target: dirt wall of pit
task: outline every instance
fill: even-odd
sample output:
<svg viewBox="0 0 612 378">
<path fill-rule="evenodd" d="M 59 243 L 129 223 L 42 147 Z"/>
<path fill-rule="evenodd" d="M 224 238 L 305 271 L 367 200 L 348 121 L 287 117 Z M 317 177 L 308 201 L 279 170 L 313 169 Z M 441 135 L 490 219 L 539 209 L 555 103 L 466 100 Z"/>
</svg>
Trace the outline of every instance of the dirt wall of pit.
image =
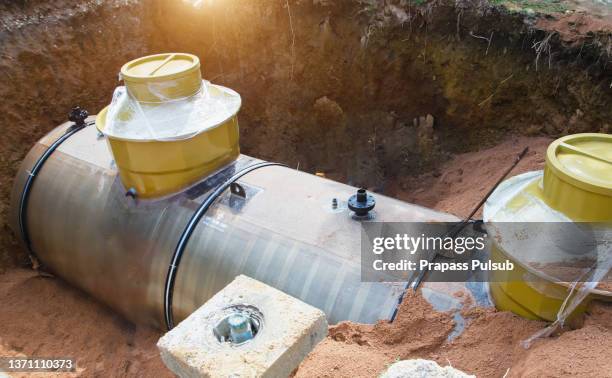
<svg viewBox="0 0 612 378">
<path fill-rule="evenodd" d="M 384 190 L 386 178 L 432 169 L 449 152 L 467 151 L 497 142 L 501 135 L 510 132 L 552 136 L 585 131 L 609 131 L 612 112 L 612 65 L 607 64 L 611 33 L 603 32 L 560 33 L 563 22 L 550 22 L 544 27 L 537 27 L 538 20 L 492 7 L 483 1 L 435 1 L 416 8 L 411 1 L 262 1 L 227 0 L 220 2 L 203 2 L 199 8 L 187 2 L 159 2 L 156 14 L 160 34 L 155 40 L 162 47 L 195 53 L 201 57 L 204 77 L 235 89 L 244 97 L 240 118 L 243 150 L 260 157 L 282 161 L 309 171 L 320 171 L 345 182 Z M 586 21 L 569 20 L 576 28 Z"/>
<path fill-rule="evenodd" d="M 568 133 L 590 131 L 609 132 L 612 115 L 612 67 L 609 63 L 611 32 L 590 29 L 588 20 L 544 20 L 505 12 L 482 1 L 435 1 L 416 7 L 412 1 L 232 0 L 195 2 L 152 0 L 76 1 L 23 0 L 0 5 L 0 90 L 3 100 L 0 104 L 0 181 L 0 213 L 2 232 L 0 243 L 0 266 L 26 262 L 5 222 L 12 179 L 21 160 L 34 141 L 65 119 L 69 109 L 78 104 L 94 113 L 109 102 L 121 65 L 134 57 L 165 51 L 189 52 L 200 56 L 204 78 L 235 89 L 244 97 L 240 118 L 242 151 L 260 158 L 284 162 L 301 170 L 322 172 L 334 179 L 384 192 L 389 180 L 433 169 L 450 154 L 494 144 L 506 133 L 556 136 Z"/>
<path fill-rule="evenodd" d="M 117 84 L 117 74 L 122 64 L 131 59 L 149 53 L 150 19 L 147 15 L 151 8 L 138 1 L 91 1 L 62 0 L 58 1 L 26 1 L 4 2 L 0 3 L 0 124 L 2 128 L 0 135 L 0 272 L 5 266 L 25 263 L 25 255 L 18 246 L 6 222 L 12 180 L 23 157 L 36 140 L 57 125 L 67 121 L 67 115 L 72 106 L 79 105 L 94 114 L 110 101 L 113 89 Z"/>
</svg>

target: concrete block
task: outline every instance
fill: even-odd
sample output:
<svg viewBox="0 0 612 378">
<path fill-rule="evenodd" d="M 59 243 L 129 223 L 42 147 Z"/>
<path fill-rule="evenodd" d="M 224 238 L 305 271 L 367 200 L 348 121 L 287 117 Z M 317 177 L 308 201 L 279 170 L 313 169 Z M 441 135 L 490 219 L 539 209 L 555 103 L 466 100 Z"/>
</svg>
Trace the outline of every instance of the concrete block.
<svg viewBox="0 0 612 378">
<path fill-rule="evenodd" d="M 263 283 L 245 276 L 241 275 L 159 340 L 158 345 L 162 359 L 168 368 L 180 377 L 288 377 L 304 358 L 327 334 L 327 321 L 322 311 Z M 253 328 L 257 329 L 257 324 L 261 324 L 255 336 L 250 340 L 241 344 L 233 344 L 228 341 L 223 342 L 223 336 L 229 336 L 223 320 L 236 311 L 251 315 Z"/>
<path fill-rule="evenodd" d="M 468 375 L 461 371 L 450 366 L 442 367 L 434 361 L 421 359 L 412 359 L 395 362 L 379 377 L 382 378 L 477 378 L 473 375 Z"/>
</svg>

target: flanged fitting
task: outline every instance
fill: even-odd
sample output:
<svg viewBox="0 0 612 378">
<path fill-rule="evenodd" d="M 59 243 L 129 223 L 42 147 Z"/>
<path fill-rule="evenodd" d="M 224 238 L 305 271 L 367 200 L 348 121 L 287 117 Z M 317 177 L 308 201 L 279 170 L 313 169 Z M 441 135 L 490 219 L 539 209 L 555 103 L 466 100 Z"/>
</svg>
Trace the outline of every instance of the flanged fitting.
<svg viewBox="0 0 612 378">
<path fill-rule="evenodd" d="M 74 122 L 76 126 L 83 126 L 85 125 L 85 121 L 89 115 L 87 111 L 88 110 L 82 109 L 78 106 L 74 106 L 68 116 L 68 119 L 72 122 Z"/>
<path fill-rule="evenodd" d="M 355 213 L 356 217 L 363 217 L 368 216 L 369 212 L 375 207 L 376 202 L 374 196 L 368 194 L 365 189 L 362 188 L 357 190 L 357 193 L 351 196 L 348 201 L 348 208 Z"/>
</svg>

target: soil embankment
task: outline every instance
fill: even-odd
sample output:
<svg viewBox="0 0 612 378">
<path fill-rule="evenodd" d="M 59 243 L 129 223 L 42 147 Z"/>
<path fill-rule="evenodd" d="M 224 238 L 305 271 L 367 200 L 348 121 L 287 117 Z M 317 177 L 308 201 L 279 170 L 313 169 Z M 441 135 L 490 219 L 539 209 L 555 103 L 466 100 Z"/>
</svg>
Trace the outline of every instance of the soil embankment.
<svg viewBox="0 0 612 378">
<path fill-rule="evenodd" d="M 238 90 L 244 99 L 240 117 L 243 152 L 268 159 L 278 160 L 311 172 L 318 171 L 345 182 L 384 191 L 390 179 L 414 175 L 429 170 L 447 158 L 449 153 L 463 152 L 497 144 L 508 133 L 555 136 L 586 131 L 610 131 L 612 66 L 608 64 L 612 28 L 603 20 L 580 14 L 548 16 L 511 12 L 484 1 L 433 1 L 417 7 L 414 1 L 352 1 L 248 2 L 230 1 L 205 3 L 196 9 L 187 2 L 163 2 L 158 10 L 159 37 L 154 40 L 162 46 L 193 52 L 202 57 L 204 77 Z"/>
<path fill-rule="evenodd" d="M 429 304 L 418 293 L 412 295 L 403 303 L 396 321 L 392 324 L 380 323 L 373 326 L 345 323 L 330 328 L 330 335 L 303 361 L 295 377 L 376 377 L 392 363 L 400 359 L 422 358 L 434 360 L 443 366 L 449 365 L 479 377 L 576 377 L 608 377 L 612 368 L 612 363 L 607 356 L 612 345 L 611 306 L 596 304 L 587 316 L 583 327 L 576 330 L 569 330 L 558 336 L 537 341 L 527 351 L 519 343 L 542 327 L 543 323 L 526 320 L 507 312 L 500 312 L 490 309 L 474 308 L 463 313 L 469 323 L 464 333 L 451 342 L 444 342 L 453 327 L 452 315 L 434 312 Z"/>
</svg>

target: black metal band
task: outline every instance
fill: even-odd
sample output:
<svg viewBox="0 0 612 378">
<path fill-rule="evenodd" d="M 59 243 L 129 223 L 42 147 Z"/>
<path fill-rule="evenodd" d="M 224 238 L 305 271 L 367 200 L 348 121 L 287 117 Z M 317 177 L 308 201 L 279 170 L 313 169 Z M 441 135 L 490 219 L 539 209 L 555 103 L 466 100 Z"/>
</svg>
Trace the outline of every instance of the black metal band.
<svg viewBox="0 0 612 378">
<path fill-rule="evenodd" d="M 67 129 L 64 134 L 51 144 L 47 149 L 39 158 L 29 173 L 21 195 L 19 207 L 18 218 L 21 236 L 29 253 L 34 256 L 36 256 L 31 247 L 31 242 L 27 228 L 27 208 L 29 196 L 36 177 L 42 168 L 44 164 L 54 151 L 65 141 L 77 132 L 90 125 L 94 124 L 96 122 L 89 122 L 91 123 L 73 124 Z"/>
<path fill-rule="evenodd" d="M 192 216 L 180 237 L 170 263 L 165 283 L 164 304 L 165 320 L 167 329 L 170 330 L 174 327 L 174 320 L 172 310 L 173 290 L 177 272 L 182 256 L 190 237 L 197 226 L 200 220 L 216 199 L 233 183 L 241 177 L 257 169 L 269 166 L 285 166 L 284 164 L 271 162 L 261 162 L 246 167 L 232 176 L 227 180 L 216 187 L 212 192 L 199 206 Z"/>
</svg>

